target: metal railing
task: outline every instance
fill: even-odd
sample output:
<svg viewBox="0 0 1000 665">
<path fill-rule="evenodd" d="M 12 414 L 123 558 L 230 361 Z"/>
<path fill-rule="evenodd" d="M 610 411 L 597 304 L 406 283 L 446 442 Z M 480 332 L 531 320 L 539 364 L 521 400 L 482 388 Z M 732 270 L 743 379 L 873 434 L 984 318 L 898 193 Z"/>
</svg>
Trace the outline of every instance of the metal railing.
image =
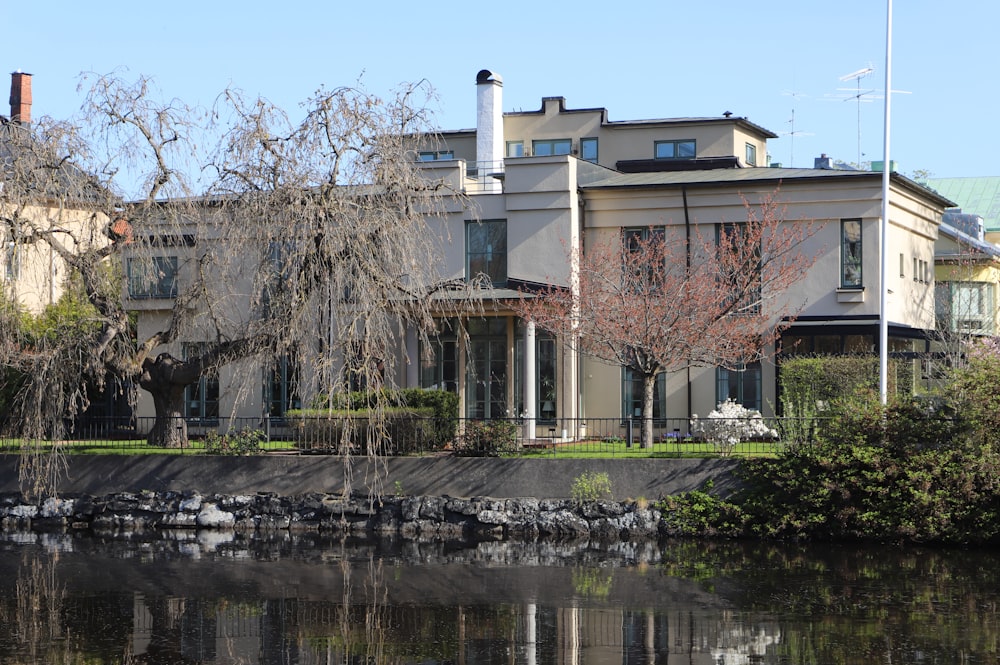
<svg viewBox="0 0 1000 665">
<path fill-rule="evenodd" d="M 466 188 L 469 193 L 502 193 L 505 174 L 505 164 L 503 160 L 497 161 L 478 161 L 468 162 L 466 168 Z"/>
<path fill-rule="evenodd" d="M 604 418 L 510 419 L 448 419 L 411 416 L 380 421 L 358 418 L 328 417 L 288 420 L 273 417 L 241 418 L 179 419 L 175 426 L 188 433 L 183 446 L 168 449 L 151 446 L 147 438 L 156 420 L 151 417 L 113 418 L 89 418 L 83 422 L 65 424 L 65 431 L 43 441 L 33 441 L 0 432 L 0 453 L 18 453 L 52 444 L 71 454 L 166 452 L 177 454 L 355 454 L 408 455 L 449 454 L 464 456 L 602 456 L 707 457 L 723 455 L 744 456 L 776 455 L 788 446 L 809 443 L 824 423 L 823 419 L 770 418 L 763 421 L 765 431 L 750 437 L 723 440 L 701 431 L 696 420 L 684 418 L 653 419 L 651 439 L 645 440 L 642 419 Z"/>
</svg>

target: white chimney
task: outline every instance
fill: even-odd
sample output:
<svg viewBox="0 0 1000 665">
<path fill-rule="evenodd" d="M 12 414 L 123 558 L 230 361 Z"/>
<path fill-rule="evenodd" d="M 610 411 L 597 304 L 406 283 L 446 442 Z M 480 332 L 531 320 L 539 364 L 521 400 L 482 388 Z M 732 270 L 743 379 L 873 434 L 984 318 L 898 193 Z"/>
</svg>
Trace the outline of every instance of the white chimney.
<svg viewBox="0 0 1000 665">
<path fill-rule="evenodd" d="M 500 75 L 485 69 L 479 72 L 476 77 L 477 91 L 477 150 L 476 157 L 478 169 L 499 170 L 504 158 L 504 144 L 502 102 L 502 79 Z"/>
</svg>

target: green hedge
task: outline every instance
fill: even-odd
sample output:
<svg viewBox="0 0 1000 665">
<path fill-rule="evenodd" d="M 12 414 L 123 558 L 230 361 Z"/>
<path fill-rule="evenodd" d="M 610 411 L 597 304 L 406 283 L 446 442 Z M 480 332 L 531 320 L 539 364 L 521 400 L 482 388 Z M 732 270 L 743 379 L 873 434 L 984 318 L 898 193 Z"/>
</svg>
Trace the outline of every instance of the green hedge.
<svg viewBox="0 0 1000 665">
<path fill-rule="evenodd" d="M 368 392 L 336 393 L 332 395 L 319 395 L 313 401 L 313 408 L 320 411 L 336 410 L 366 412 L 379 404 L 387 408 L 431 409 L 430 422 L 424 425 L 424 434 L 428 437 L 424 445 L 426 450 L 440 450 L 454 440 L 457 432 L 459 400 L 457 394 L 447 391 L 412 388 L 408 389 Z"/>
<path fill-rule="evenodd" d="M 293 433 L 296 446 L 303 450 L 330 452 L 341 454 L 403 454 L 427 450 L 433 441 L 436 424 L 433 410 L 429 408 L 392 407 L 384 410 L 380 419 L 371 417 L 371 410 L 337 410 L 319 409 L 293 410 L 286 413 L 286 419 Z"/>
</svg>

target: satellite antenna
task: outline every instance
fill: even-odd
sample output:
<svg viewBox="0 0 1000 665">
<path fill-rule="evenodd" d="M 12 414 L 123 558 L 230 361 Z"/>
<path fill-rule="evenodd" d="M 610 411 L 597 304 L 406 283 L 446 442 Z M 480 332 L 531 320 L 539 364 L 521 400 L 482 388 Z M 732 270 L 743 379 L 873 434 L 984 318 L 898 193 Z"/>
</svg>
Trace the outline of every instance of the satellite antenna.
<svg viewBox="0 0 1000 665">
<path fill-rule="evenodd" d="M 871 94 L 874 90 L 861 91 L 861 80 L 875 72 L 873 67 L 870 63 L 869 66 L 839 77 L 841 82 L 856 81 L 856 94 L 844 99 L 845 102 L 854 99 L 857 101 L 857 115 L 858 167 L 862 163 L 861 136 L 861 103 L 864 101 L 872 101 L 869 99 L 864 99 L 865 95 Z"/>
</svg>

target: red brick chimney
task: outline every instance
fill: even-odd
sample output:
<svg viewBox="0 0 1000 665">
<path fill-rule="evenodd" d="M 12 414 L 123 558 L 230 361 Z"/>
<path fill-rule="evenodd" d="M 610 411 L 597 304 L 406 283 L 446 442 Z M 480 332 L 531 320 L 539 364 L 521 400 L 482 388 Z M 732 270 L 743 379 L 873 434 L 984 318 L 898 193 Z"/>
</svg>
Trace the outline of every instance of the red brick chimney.
<svg viewBox="0 0 1000 665">
<path fill-rule="evenodd" d="M 31 83 L 32 75 L 18 71 L 11 74 L 10 110 L 10 117 L 11 121 L 26 125 L 31 123 L 31 106 L 32 102 Z"/>
</svg>

